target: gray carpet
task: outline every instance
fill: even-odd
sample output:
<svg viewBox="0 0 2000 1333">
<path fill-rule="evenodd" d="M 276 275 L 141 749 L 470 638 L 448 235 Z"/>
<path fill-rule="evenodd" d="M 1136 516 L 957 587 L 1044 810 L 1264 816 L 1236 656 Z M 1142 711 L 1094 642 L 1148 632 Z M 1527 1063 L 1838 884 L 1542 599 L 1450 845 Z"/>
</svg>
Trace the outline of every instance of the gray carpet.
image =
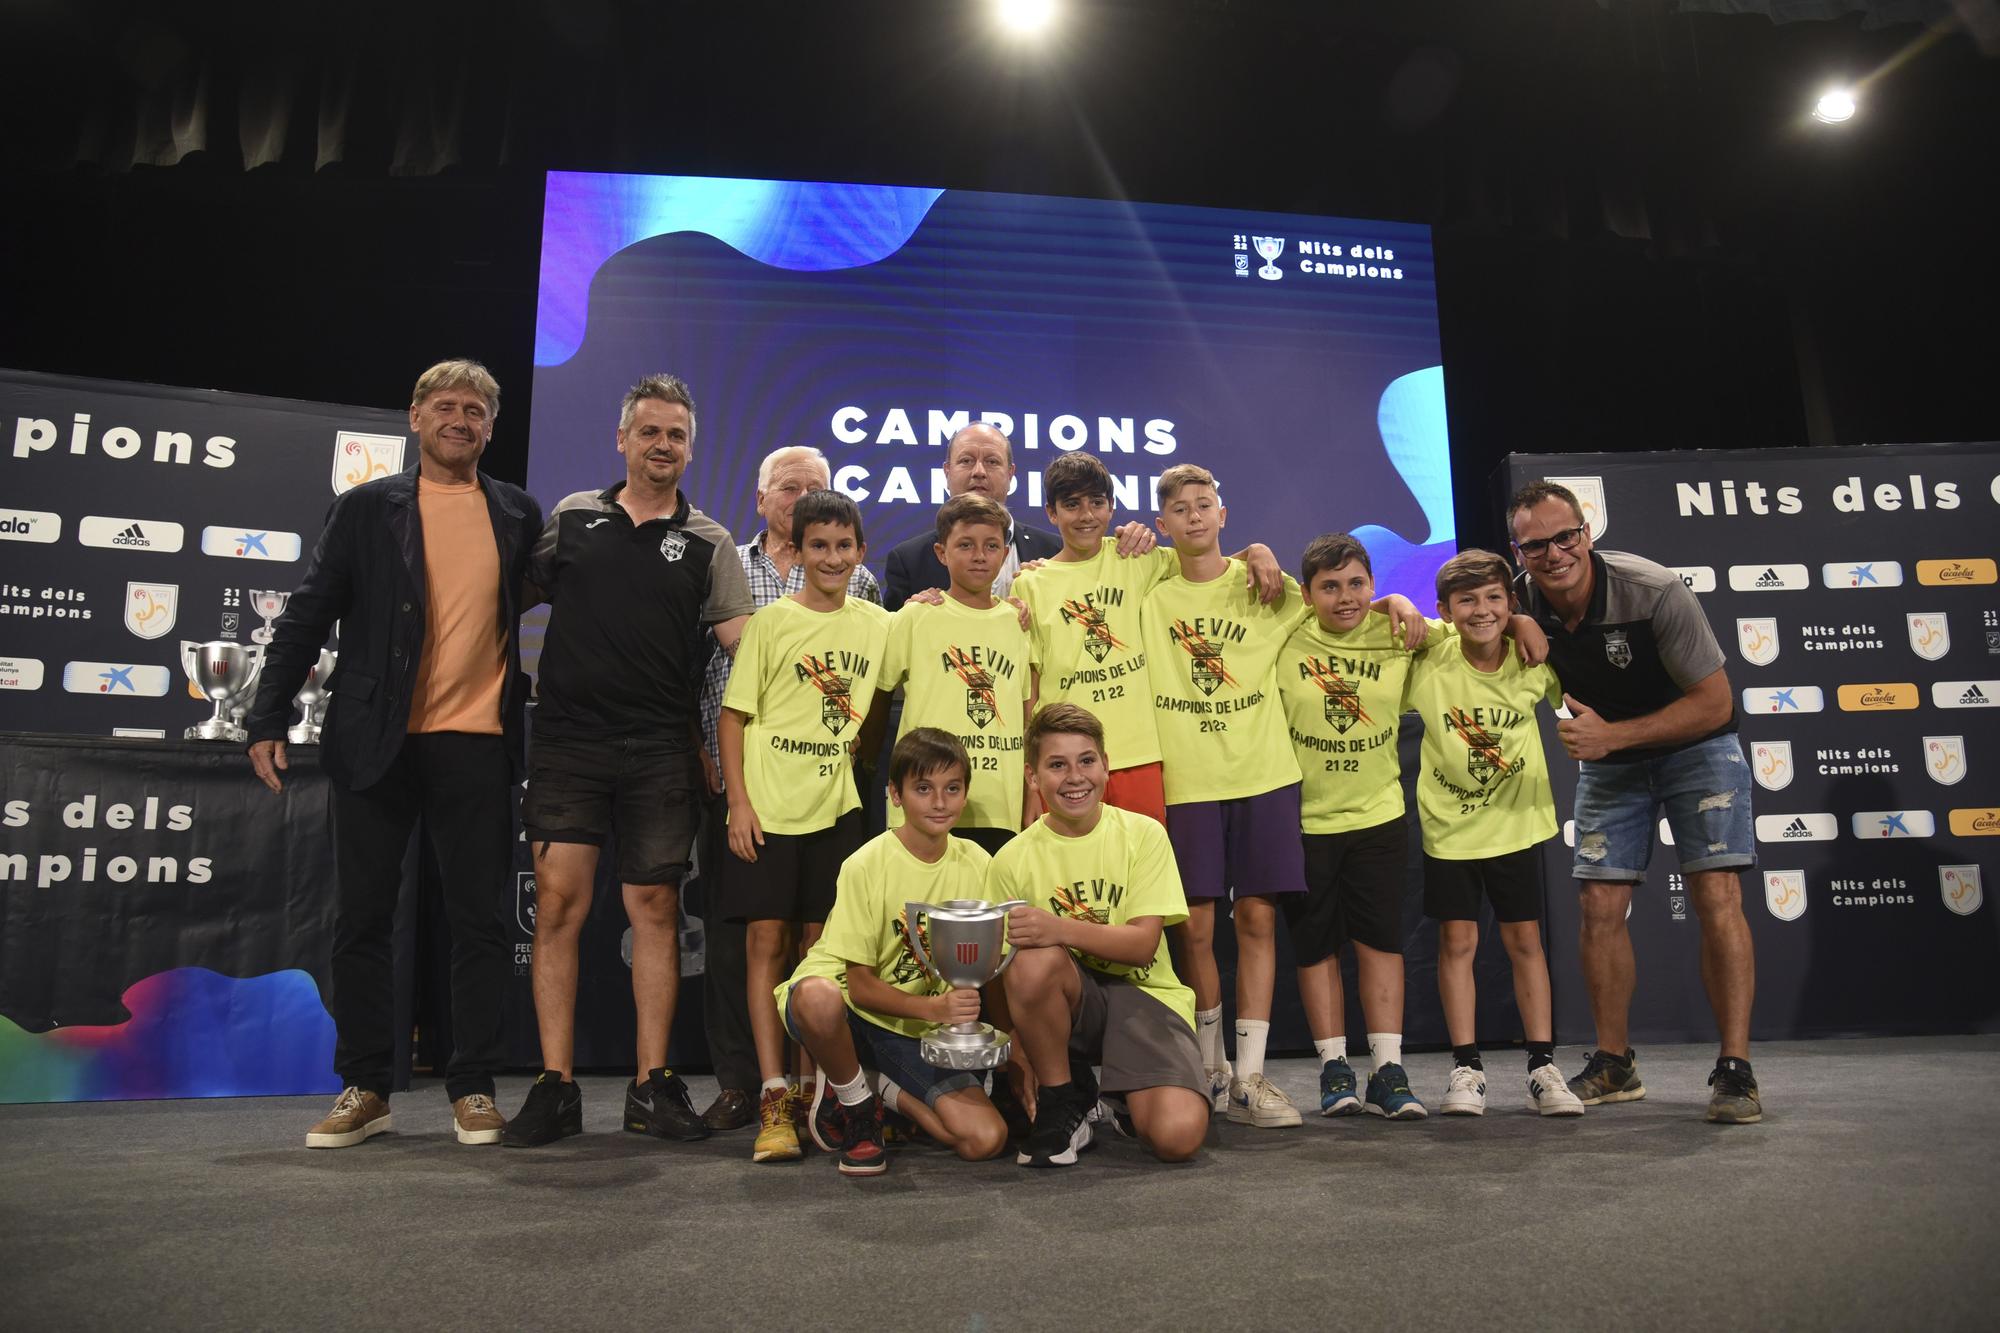
<svg viewBox="0 0 2000 1333">
<path fill-rule="evenodd" d="M 585 1079 L 587 1135 L 538 1152 L 459 1147 L 435 1082 L 395 1098 L 398 1131 L 351 1150 L 308 1152 L 300 1143 L 330 1098 L 0 1107 L 0 1237 L 13 1327 L 763 1327 L 974 1330 L 1026 1328 L 1992 1328 L 2000 1286 L 1990 1219 L 2000 1168 L 1992 1131 L 2000 1098 L 2000 1037 L 1768 1044 L 1753 1052 L 1768 1111 L 1762 1126 L 1717 1128 L 1702 1121 L 1710 1049 L 1664 1046 L 1640 1051 L 1649 1099 L 1560 1122 L 1522 1109 L 1519 1053 L 1488 1055 L 1493 1104 L 1486 1117 L 1391 1124 L 1367 1116 L 1262 1132 L 1216 1121 L 1210 1149 L 1186 1167 L 1158 1166 L 1127 1141 L 1104 1142 L 1072 1170 L 1030 1173 L 1005 1161 L 968 1167 L 931 1148 L 899 1149 L 886 1177 L 846 1181 L 823 1156 L 790 1166 L 751 1165 L 749 1130 L 676 1146 L 617 1132 L 622 1081 Z M 1312 1064 L 1288 1059 L 1270 1072 L 1301 1103 L 1316 1095 Z M 1418 1092 L 1434 1102 L 1449 1059 L 1418 1054 L 1407 1061 Z M 502 1084 L 503 1110 L 519 1106 L 525 1079 Z M 1573 1074 L 1583 1053 L 1564 1047 L 1559 1057 Z M 693 1079 L 698 1106 L 714 1085 Z"/>
</svg>

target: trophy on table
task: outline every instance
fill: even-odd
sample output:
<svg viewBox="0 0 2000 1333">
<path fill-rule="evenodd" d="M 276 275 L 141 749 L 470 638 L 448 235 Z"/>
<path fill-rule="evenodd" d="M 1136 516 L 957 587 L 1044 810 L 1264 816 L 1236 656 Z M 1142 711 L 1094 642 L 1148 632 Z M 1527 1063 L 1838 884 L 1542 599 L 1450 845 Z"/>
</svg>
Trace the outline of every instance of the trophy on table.
<svg viewBox="0 0 2000 1333">
<path fill-rule="evenodd" d="M 1003 950 L 1007 915 L 1014 908 L 1028 905 L 1021 899 L 994 904 L 981 900 L 953 899 L 940 904 L 906 903 L 905 917 L 909 943 L 920 965 L 935 979 L 954 988 L 979 988 L 998 977 L 1016 956 Z M 936 1067 L 966 1070 L 990 1070 L 1006 1063 L 1012 1044 L 989 1024 L 976 1020 L 953 1024 L 937 1024 L 920 1041 L 922 1057 Z"/>
<path fill-rule="evenodd" d="M 293 744 L 318 744 L 330 695 L 326 683 L 335 667 L 338 655 L 334 650 L 322 648 L 316 664 L 308 671 L 305 683 L 294 698 L 294 703 L 300 710 L 300 721 L 287 729 L 287 740 Z"/>
<path fill-rule="evenodd" d="M 248 737 L 241 727 L 230 720 L 230 710 L 240 700 L 247 705 L 263 660 L 263 647 L 224 641 L 201 643 L 180 641 L 183 670 L 197 689 L 214 703 L 214 714 L 207 720 L 185 730 L 186 740 L 242 741 Z"/>
<path fill-rule="evenodd" d="M 252 632 L 250 637 L 256 644 L 268 644 L 273 641 L 274 633 L 272 622 L 284 611 L 291 595 L 290 591 L 276 590 L 254 590 L 248 590 L 253 609 L 263 618 L 263 625 Z"/>
</svg>

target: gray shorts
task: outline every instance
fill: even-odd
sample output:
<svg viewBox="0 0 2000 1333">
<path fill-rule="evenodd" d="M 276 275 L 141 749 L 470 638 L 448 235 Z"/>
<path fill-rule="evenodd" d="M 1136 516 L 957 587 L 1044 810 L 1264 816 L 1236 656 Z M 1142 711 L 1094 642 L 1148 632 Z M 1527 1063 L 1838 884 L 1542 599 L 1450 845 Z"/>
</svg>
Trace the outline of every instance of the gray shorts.
<svg viewBox="0 0 2000 1333">
<path fill-rule="evenodd" d="M 1207 1097 L 1211 1092 L 1192 1027 L 1173 1010 L 1132 983 L 1107 976 L 1077 962 L 1071 955 L 1081 981 L 1081 1002 L 1073 1018 L 1069 1047 L 1073 1057 L 1101 1066 L 1100 1088 L 1107 1093 L 1124 1093 L 1162 1086 L 1183 1087 Z"/>
</svg>

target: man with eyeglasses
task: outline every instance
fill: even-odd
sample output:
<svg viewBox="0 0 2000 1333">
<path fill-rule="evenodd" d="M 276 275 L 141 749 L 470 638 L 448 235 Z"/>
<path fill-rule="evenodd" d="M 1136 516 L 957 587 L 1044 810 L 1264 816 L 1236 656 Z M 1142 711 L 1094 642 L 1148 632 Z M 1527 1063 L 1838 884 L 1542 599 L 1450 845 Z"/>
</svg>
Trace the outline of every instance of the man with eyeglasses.
<svg viewBox="0 0 2000 1333">
<path fill-rule="evenodd" d="M 1574 814 L 1577 841 L 1572 876 L 1580 882 L 1580 954 L 1599 1044 L 1569 1088 L 1586 1106 L 1636 1100 L 1646 1095 L 1627 1036 L 1636 965 L 1626 921 L 1633 887 L 1646 875 L 1656 814 L 1663 806 L 1702 931 L 1702 975 L 1722 1039 L 1706 1118 L 1717 1123 L 1754 1123 L 1761 1118 L 1760 1094 L 1747 1057 L 1755 956 L 1741 901 L 1741 872 L 1755 865 L 1750 774 L 1737 734 L 1736 713 L 1723 653 L 1693 594 L 1674 571 L 1630 553 L 1595 550 L 1576 495 L 1554 482 L 1536 481 L 1516 492 L 1507 512 L 1513 547 L 1525 572 L 1520 581 L 1524 609 L 1543 627 L 1571 717 L 1558 725 L 1567 754 L 1581 762 Z"/>
</svg>

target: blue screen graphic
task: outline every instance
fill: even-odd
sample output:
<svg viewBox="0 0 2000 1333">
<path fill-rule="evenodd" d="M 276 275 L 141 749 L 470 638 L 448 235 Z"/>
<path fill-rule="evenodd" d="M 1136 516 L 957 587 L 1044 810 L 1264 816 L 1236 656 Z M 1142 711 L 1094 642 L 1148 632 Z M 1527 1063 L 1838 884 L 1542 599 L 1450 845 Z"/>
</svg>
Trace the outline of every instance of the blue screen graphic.
<svg viewBox="0 0 2000 1333">
<path fill-rule="evenodd" d="M 814 445 L 827 455 L 836 486 L 861 502 L 874 567 L 895 543 L 930 527 L 945 492 L 944 442 L 965 423 L 988 419 L 1015 443 L 1015 517 L 1043 528 L 1040 469 L 1065 449 L 1094 451 L 1115 479 L 1120 518 L 1152 519 L 1156 477 L 1174 463 L 1195 462 L 1215 472 L 1228 513 L 1227 550 L 1262 540 L 1289 570 L 1312 536 L 1352 530 L 1370 547 L 1380 590 L 1404 592 L 1428 611 L 1434 570 L 1456 550 L 1431 237 L 1425 225 L 1091 200 L 878 186 L 553 172 L 548 179 L 537 326 L 529 481 L 544 504 L 623 478 L 614 443 L 619 398 L 642 375 L 668 370 L 689 381 L 699 409 L 695 456 L 682 487 L 742 542 L 760 530 L 754 495 L 758 461 L 778 446 Z"/>
</svg>

